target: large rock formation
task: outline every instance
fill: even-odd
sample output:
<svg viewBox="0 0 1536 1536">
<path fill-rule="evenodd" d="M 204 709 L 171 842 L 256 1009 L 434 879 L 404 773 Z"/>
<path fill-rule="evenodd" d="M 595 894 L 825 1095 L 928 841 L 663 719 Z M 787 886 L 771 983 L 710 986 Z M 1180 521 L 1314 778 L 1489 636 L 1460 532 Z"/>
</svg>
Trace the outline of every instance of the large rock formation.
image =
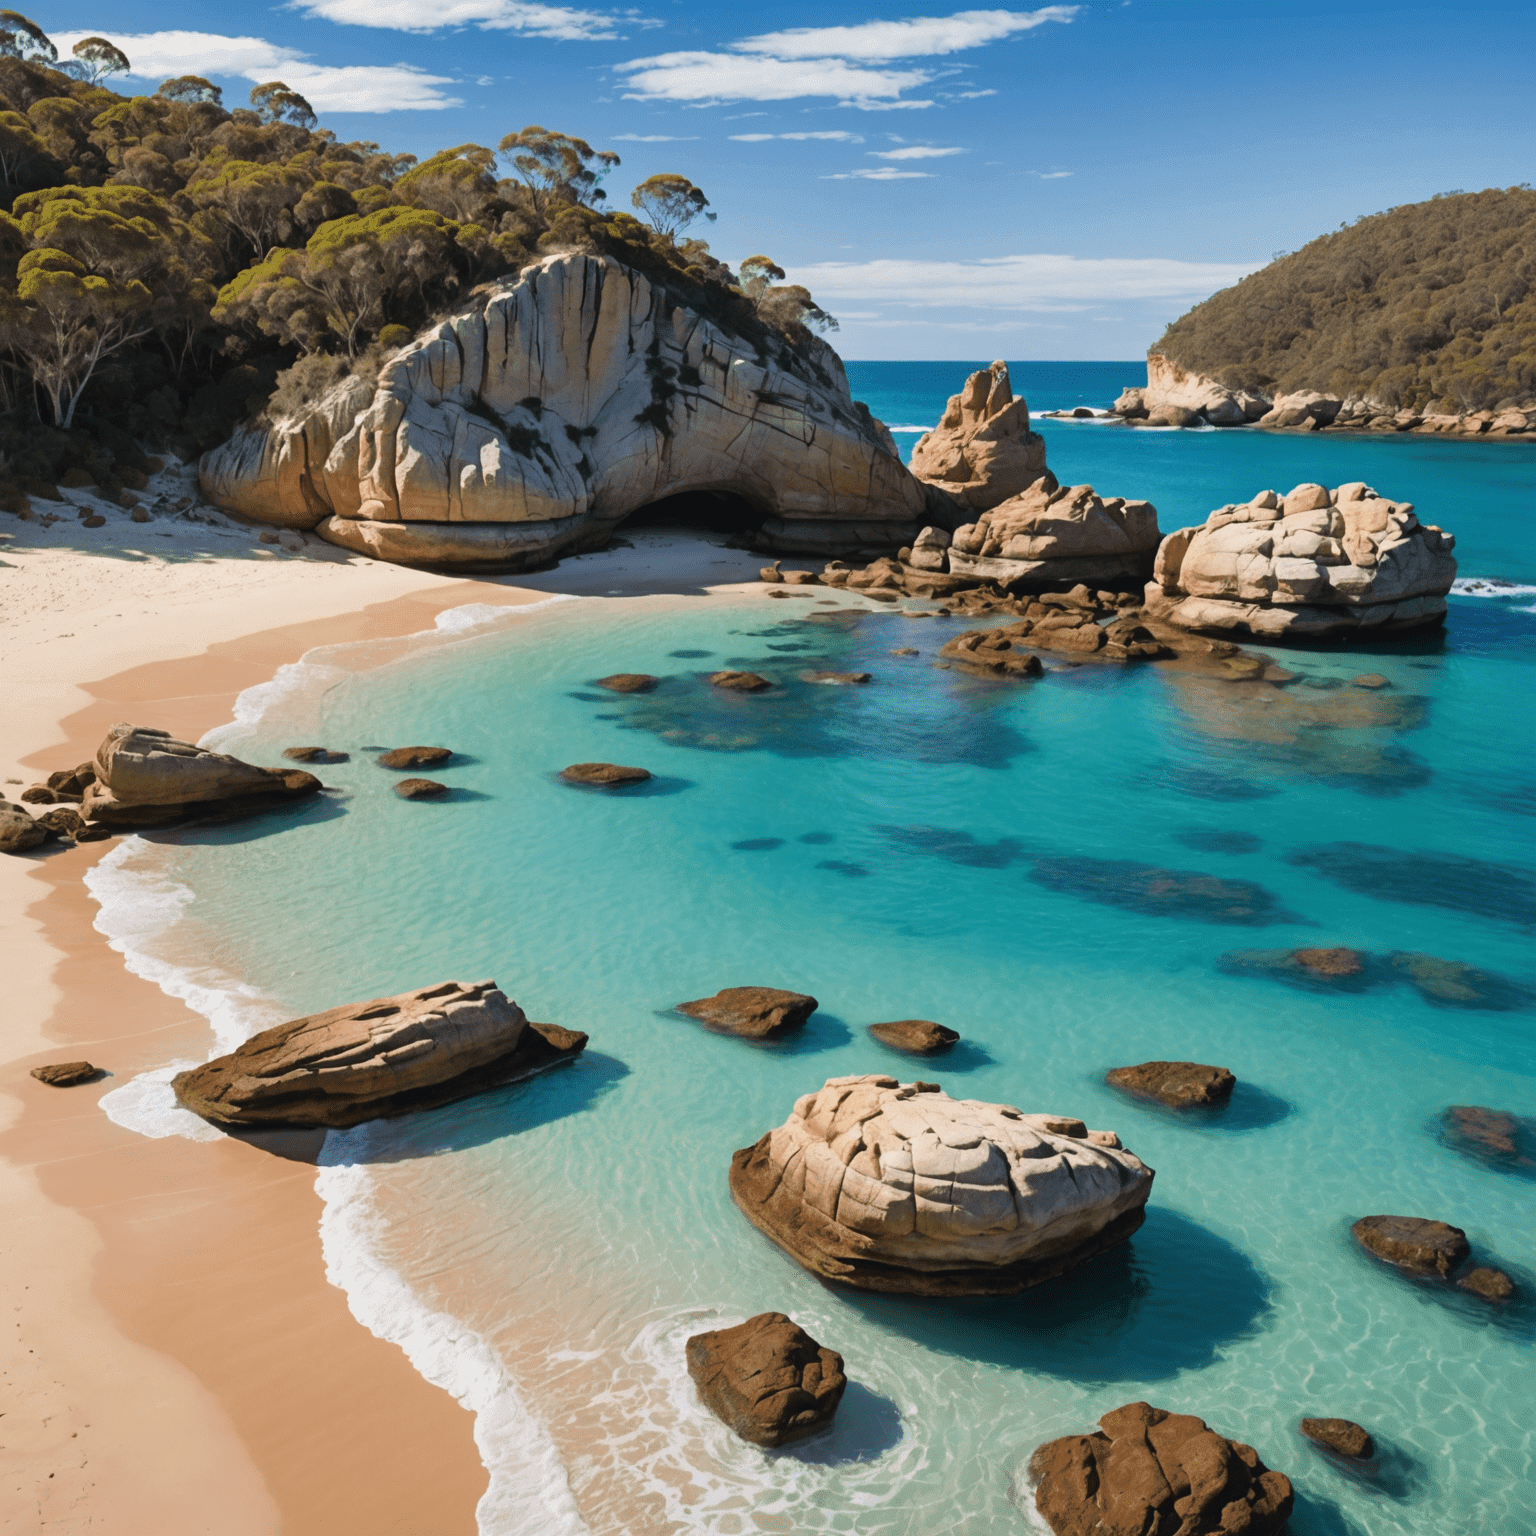
<svg viewBox="0 0 1536 1536">
<path fill-rule="evenodd" d="M 242 430 L 201 460 L 201 486 L 214 503 L 266 523 L 312 530 L 342 547 L 397 563 L 471 570 L 524 571 L 565 553 L 601 547 L 628 514 L 676 493 L 707 490 L 738 495 L 764 514 L 763 542 L 786 552 L 824 553 L 903 542 L 916 531 L 925 493 L 905 469 L 889 433 L 852 400 L 839 358 L 814 338 L 798 352 L 776 338 L 749 340 L 679 302 L 665 287 L 605 256 L 566 254 L 547 258 L 477 295 L 476 303 L 390 358 L 375 379 L 349 379 L 300 416 Z"/>
<path fill-rule="evenodd" d="M 231 815 L 256 811 L 315 794 L 323 787 L 315 776 L 300 770 L 275 770 L 248 764 L 234 757 L 180 741 L 161 730 L 119 722 L 112 726 L 95 757 L 96 778 L 85 789 L 81 810 L 89 821 L 110 827 L 160 826 L 191 817 Z"/>
<path fill-rule="evenodd" d="M 1154 1173 L 1107 1132 L 1089 1131 L 1079 1119 L 1024 1114 L 1012 1107 L 951 1098 L 935 1085 L 870 1075 L 836 1078 L 798 1100 L 788 1120 L 733 1156 L 729 1187 L 747 1217 L 812 1273 L 864 1289 L 932 1295 L 1012 1294 L 1055 1276 L 1131 1235 L 1141 1224 Z"/>
<path fill-rule="evenodd" d="M 490 981 L 469 985 L 449 982 L 302 1017 L 257 1034 L 234 1051 L 176 1076 L 172 1085 L 182 1105 L 215 1124 L 239 1126 L 347 1126 L 444 1104 L 522 1078 L 581 1052 L 588 1036 L 551 1025 L 536 1025 Z"/>
<path fill-rule="evenodd" d="M 1401 631 L 1437 624 L 1447 612 L 1445 598 L 1456 576 L 1453 536 L 1418 522 L 1411 504 L 1392 502 L 1358 481 L 1332 490 L 1317 484 L 1299 485 L 1283 498 L 1265 490 L 1245 504 L 1220 507 L 1201 525 L 1179 529 L 1162 541 L 1147 594 L 1147 612 L 1189 630 L 1243 630 L 1265 639 L 1300 638 L 1345 634 L 1361 630 Z"/>
<path fill-rule="evenodd" d="M 1270 1536 L 1283 1532 L 1293 1507 L 1294 1493 L 1288 1477 L 1267 1468 L 1252 1448 L 1214 1433 L 1198 1416 L 1171 1413 L 1137 1401 L 1101 1416 L 1097 1434 L 1062 1437 L 1038 1447 L 1029 1464 L 1037 1510 L 1057 1536 Z"/>
<path fill-rule="evenodd" d="M 772 1448 L 802 1440 L 831 1424 L 847 1384 L 841 1355 L 822 1346 L 784 1314 L 769 1311 L 734 1327 L 691 1336 L 686 1343 L 686 1365 L 704 1403 L 739 1436 L 755 1445 Z"/>
<path fill-rule="evenodd" d="M 964 513 L 985 512 L 1044 480 L 1053 490 L 1057 484 L 1046 468 L 1044 439 L 1031 430 L 1027 401 L 1013 396 L 1007 363 L 996 360 L 988 370 L 971 373 L 962 392 L 950 398 L 938 426 L 924 434 L 913 447 L 911 473 L 940 492 Z"/>
<path fill-rule="evenodd" d="M 1215 380 L 1185 369 L 1154 352 L 1147 357 L 1148 385 L 1125 390 L 1112 407 L 1113 413 L 1129 420 L 1142 420 L 1151 425 L 1238 425 L 1261 418 L 1271 407 L 1269 398 L 1257 392 L 1232 389 Z"/>
<path fill-rule="evenodd" d="M 948 572 L 978 581 L 991 580 L 1014 591 L 1039 590 L 1082 582 L 1111 587 L 1140 585 L 1151 570 L 1161 537 L 1155 508 L 1146 501 L 1099 497 L 1091 486 L 1058 487 L 1053 480 L 1043 480 L 954 531 L 948 549 Z"/>
</svg>

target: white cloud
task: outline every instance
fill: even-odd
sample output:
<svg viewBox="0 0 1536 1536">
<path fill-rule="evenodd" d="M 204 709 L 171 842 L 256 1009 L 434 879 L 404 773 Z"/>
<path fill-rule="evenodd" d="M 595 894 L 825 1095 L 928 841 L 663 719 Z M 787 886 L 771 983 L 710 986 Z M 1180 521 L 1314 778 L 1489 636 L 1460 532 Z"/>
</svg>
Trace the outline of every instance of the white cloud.
<svg viewBox="0 0 1536 1536">
<path fill-rule="evenodd" d="M 947 157 L 965 153 L 961 147 L 907 146 L 903 148 L 885 151 L 868 152 L 874 157 L 886 160 L 911 160 Z"/>
<path fill-rule="evenodd" d="M 795 141 L 830 141 L 852 143 L 865 143 L 863 135 L 844 130 L 825 130 L 821 131 L 802 131 L 779 133 L 752 133 L 729 135 L 731 141 L 746 142 L 763 142 L 776 139 Z"/>
<path fill-rule="evenodd" d="M 612 135 L 614 141 L 621 142 L 652 143 L 687 142 L 697 141 L 698 136 L 677 136 L 658 134 L 645 135 L 633 134 Z"/>
<path fill-rule="evenodd" d="M 1049 179 L 1064 179 L 1070 177 L 1076 173 L 1069 171 L 1055 171 L 1047 173 L 1035 172 L 1029 173 L 1039 179 L 1051 180 Z"/>
<path fill-rule="evenodd" d="M 435 110 L 462 105 L 458 98 L 445 96 L 438 87 L 454 83 L 450 77 L 437 76 L 408 65 L 327 66 L 310 63 L 308 54 L 252 36 L 233 36 L 178 30 L 144 34 L 117 34 L 113 39 L 132 61 L 131 76 L 156 82 L 179 75 L 236 76 L 260 83 L 280 77 L 321 112 L 357 112 L 376 113 L 404 110 Z M 62 54 L 90 32 L 52 34 Z"/>
<path fill-rule="evenodd" d="M 855 25 L 820 28 L 796 28 L 755 36 L 731 46 L 738 51 L 772 56 L 777 59 L 821 59 L 830 57 L 875 61 L 909 57 L 944 55 L 994 42 L 1049 22 L 1070 22 L 1080 8 L 1075 5 L 1055 5 L 1031 12 L 965 10 L 947 17 L 910 18 L 898 21 L 873 21 Z"/>
<path fill-rule="evenodd" d="M 1159 258 L 1082 258 L 1066 255 L 1009 255 L 971 262 L 882 259 L 865 262 L 826 262 L 797 267 L 790 278 L 809 287 L 822 302 L 844 298 L 921 307 L 953 306 L 1002 310 L 1051 310 L 1115 300 L 1204 297 L 1235 282 L 1265 263 L 1201 263 Z"/>
<path fill-rule="evenodd" d="M 978 99 L 993 96 L 998 94 L 997 90 L 989 88 L 958 93 L 958 99 Z"/>
<path fill-rule="evenodd" d="M 933 179 L 931 173 L 899 170 L 893 167 L 865 168 L 823 176 L 819 179 L 831 179 L 835 180 L 858 179 L 877 181 L 889 181 L 909 179 Z"/>
<path fill-rule="evenodd" d="M 835 57 L 798 61 L 705 52 L 675 52 L 615 65 L 616 72 L 628 76 L 628 99 L 682 101 L 704 103 L 731 101 L 778 101 L 810 96 L 837 98 L 841 102 L 861 106 L 880 100 L 892 101 L 904 91 L 925 85 L 931 76 L 922 70 L 868 69 Z"/>
<path fill-rule="evenodd" d="M 522 3 L 517 0 L 436 0 L 428 6 L 417 0 L 293 0 L 291 7 L 310 17 L 344 24 L 417 33 L 429 32 L 447 27 L 472 25 L 489 30 L 507 30 L 525 35 L 566 40 L 616 39 L 619 25 L 659 25 L 631 16 L 622 17 L 562 6 Z"/>
</svg>

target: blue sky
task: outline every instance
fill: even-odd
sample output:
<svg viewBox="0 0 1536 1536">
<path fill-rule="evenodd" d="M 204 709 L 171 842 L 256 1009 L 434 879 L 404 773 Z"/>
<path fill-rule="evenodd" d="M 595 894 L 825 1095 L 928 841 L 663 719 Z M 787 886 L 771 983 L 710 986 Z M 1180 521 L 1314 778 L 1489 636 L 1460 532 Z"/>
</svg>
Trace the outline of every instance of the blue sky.
<svg viewBox="0 0 1536 1536">
<path fill-rule="evenodd" d="M 256 82 L 280 77 L 307 96 L 337 134 L 419 154 L 466 141 L 490 143 L 530 122 L 576 134 L 624 159 L 607 184 L 613 205 L 627 208 L 629 188 L 654 171 L 682 171 L 704 188 L 719 219 L 700 231 L 727 262 L 762 251 L 789 268 L 843 324 L 832 340 L 848 358 L 1134 358 L 1192 303 L 1258 265 L 1355 216 L 1450 190 L 1512 185 L 1532 177 L 1536 0 L 1489 0 L 1475 7 L 1348 0 L 1096 0 L 1019 10 L 795 0 L 757 11 L 681 0 L 641 0 L 621 8 L 508 0 L 302 0 L 274 7 L 195 0 L 77 0 L 27 9 L 59 41 L 99 32 L 123 46 L 137 72 L 117 88 L 150 90 L 167 75 L 194 72 L 217 80 L 234 106 Z"/>
</svg>

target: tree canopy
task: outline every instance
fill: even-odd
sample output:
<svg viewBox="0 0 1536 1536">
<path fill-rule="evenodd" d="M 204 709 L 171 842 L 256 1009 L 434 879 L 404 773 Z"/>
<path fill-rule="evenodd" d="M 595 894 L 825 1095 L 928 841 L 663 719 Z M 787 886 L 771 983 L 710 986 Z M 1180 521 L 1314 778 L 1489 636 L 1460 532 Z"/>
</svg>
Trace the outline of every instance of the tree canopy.
<svg viewBox="0 0 1536 1536">
<path fill-rule="evenodd" d="M 1371 397 L 1387 406 L 1471 411 L 1536 394 L 1536 192 L 1525 186 L 1446 195 L 1365 217 L 1275 259 L 1266 267 L 1197 306 L 1171 325 L 1151 351 L 1233 387 L 1285 393 L 1303 389 Z"/>
<path fill-rule="evenodd" d="M 319 124 L 309 102 L 279 79 L 254 86 L 248 107 L 226 108 L 217 85 L 195 73 L 166 80 L 151 94 L 120 95 L 102 84 L 131 66 L 109 37 L 83 38 L 63 64 L 46 32 L 22 13 L 0 10 L 0 506 L 11 479 L 101 457 L 132 463 L 136 441 L 199 452 L 267 403 L 281 378 L 304 377 L 284 398 L 337 375 L 378 347 L 397 346 L 487 283 L 556 251 L 595 250 L 627 265 L 762 348 L 807 346 L 808 329 L 836 324 L 767 257 L 748 258 L 739 277 L 685 230 L 710 209 L 703 193 L 682 175 L 651 177 L 633 195 L 646 220 L 608 209 L 601 183 L 619 164 L 619 155 L 536 124 L 506 134 L 496 145 L 456 145 L 420 161 L 364 140 L 345 142 Z"/>
</svg>

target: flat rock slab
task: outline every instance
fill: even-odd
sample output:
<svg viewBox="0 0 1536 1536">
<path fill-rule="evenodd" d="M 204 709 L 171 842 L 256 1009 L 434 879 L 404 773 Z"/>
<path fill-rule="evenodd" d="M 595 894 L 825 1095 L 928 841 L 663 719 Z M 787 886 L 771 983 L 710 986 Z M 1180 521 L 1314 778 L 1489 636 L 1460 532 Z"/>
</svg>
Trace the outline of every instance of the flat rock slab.
<svg viewBox="0 0 1536 1536">
<path fill-rule="evenodd" d="M 1056 1536 L 1142 1536 L 1142 1532 L 1184 1536 L 1281 1536 L 1292 1510 L 1295 1496 L 1288 1477 L 1267 1468 L 1252 1447 L 1222 1437 L 1194 1415 L 1174 1414 L 1137 1401 L 1101 1416 L 1099 1433 L 1059 1438 L 1037 1448 L 1029 1463 L 1037 1510 Z"/>
<path fill-rule="evenodd" d="M 618 787 L 652 779 L 651 773 L 643 768 L 598 762 L 588 762 L 570 765 L 561 771 L 559 777 L 567 782 L 579 785 L 601 787 Z"/>
<path fill-rule="evenodd" d="M 442 765 L 454 756 L 450 748 L 429 746 L 411 746 L 393 749 L 382 754 L 377 760 L 380 765 L 390 769 L 399 770 Z"/>
<path fill-rule="evenodd" d="M 1373 691 L 1392 687 L 1391 681 L 1381 674 L 1369 673 L 1351 679 L 1353 686 Z"/>
<path fill-rule="evenodd" d="M 298 746 L 285 749 L 282 754 L 286 759 L 302 762 L 315 762 L 325 764 L 335 764 L 349 761 L 349 754 L 345 752 L 335 751 L 322 746 Z"/>
<path fill-rule="evenodd" d="M 88 1061 L 77 1061 L 42 1065 L 31 1069 L 30 1076 L 50 1086 L 65 1087 L 75 1086 L 98 1078 L 103 1075 L 102 1070 Z"/>
<path fill-rule="evenodd" d="M 1470 1254 L 1470 1245 L 1463 1230 L 1437 1220 L 1404 1216 L 1374 1215 L 1358 1219 L 1350 1229 L 1357 1242 L 1374 1255 L 1410 1273 L 1447 1278 Z"/>
<path fill-rule="evenodd" d="M 651 691 L 661 682 L 658 676 L 640 673 L 617 673 L 598 679 L 595 685 L 609 691 L 622 694 L 642 693 Z"/>
<path fill-rule="evenodd" d="M 416 800 L 438 798 L 448 793 L 449 786 L 440 782 L 420 777 L 413 777 L 399 781 L 394 787 L 394 791 L 401 799 Z"/>
<path fill-rule="evenodd" d="M 1375 1453 L 1374 1441 L 1368 1432 L 1352 1421 L 1340 1418 L 1308 1418 L 1301 1419 L 1300 1431 L 1307 1438 L 1336 1454 L 1350 1459 L 1363 1460 L 1371 1459 Z"/>
<path fill-rule="evenodd" d="M 1153 1099 L 1167 1107 L 1182 1108 L 1218 1106 L 1227 1103 L 1236 1085 L 1235 1076 L 1226 1068 L 1184 1061 L 1152 1061 L 1137 1065 L 1112 1069 L 1106 1075 L 1106 1083 L 1134 1096 Z"/>
<path fill-rule="evenodd" d="M 252 1126 L 344 1127 L 442 1105 L 521 1079 L 580 1053 L 589 1037 L 554 1025 L 535 1024 L 490 981 L 468 985 L 450 982 L 305 1016 L 257 1034 L 233 1052 L 178 1075 L 172 1082 L 178 1101 L 215 1125 Z"/>
<path fill-rule="evenodd" d="M 948 1050 L 961 1040 L 958 1032 L 932 1021 L 911 1019 L 877 1023 L 869 1026 L 868 1033 L 883 1045 L 911 1054 L 930 1055 Z"/>
<path fill-rule="evenodd" d="M 678 1010 L 716 1030 L 750 1039 L 769 1039 L 802 1026 L 819 1005 L 817 999 L 809 995 L 773 988 L 750 986 L 723 989 L 712 997 L 678 1004 Z"/>
<path fill-rule="evenodd" d="M 831 1425 L 847 1384 L 842 1356 L 820 1345 L 783 1313 L 767 1312 L 731 1328 L 691 1336 L 686 1345 L 687 1368 L 705 1405 L 742 1439 L 769 1449 L 802 1440 Z"/>
<path fill-rule="evenodd" d="M 823 670 L 816 670 L 800 673 L 801 680 L 812 684 L 833 685 L 862 685 L 872 682 L 872 674 L 867 672 L 842 672 Z"/>
<path fill-rule="evenodd" d="M 754 672 L 726 670 L 715 673 L 709 676 L 709 681 L 714 687 L 729 691 L 753 693 L 770 689 L 775 685 L 768 679 Z"/>
</svg>

